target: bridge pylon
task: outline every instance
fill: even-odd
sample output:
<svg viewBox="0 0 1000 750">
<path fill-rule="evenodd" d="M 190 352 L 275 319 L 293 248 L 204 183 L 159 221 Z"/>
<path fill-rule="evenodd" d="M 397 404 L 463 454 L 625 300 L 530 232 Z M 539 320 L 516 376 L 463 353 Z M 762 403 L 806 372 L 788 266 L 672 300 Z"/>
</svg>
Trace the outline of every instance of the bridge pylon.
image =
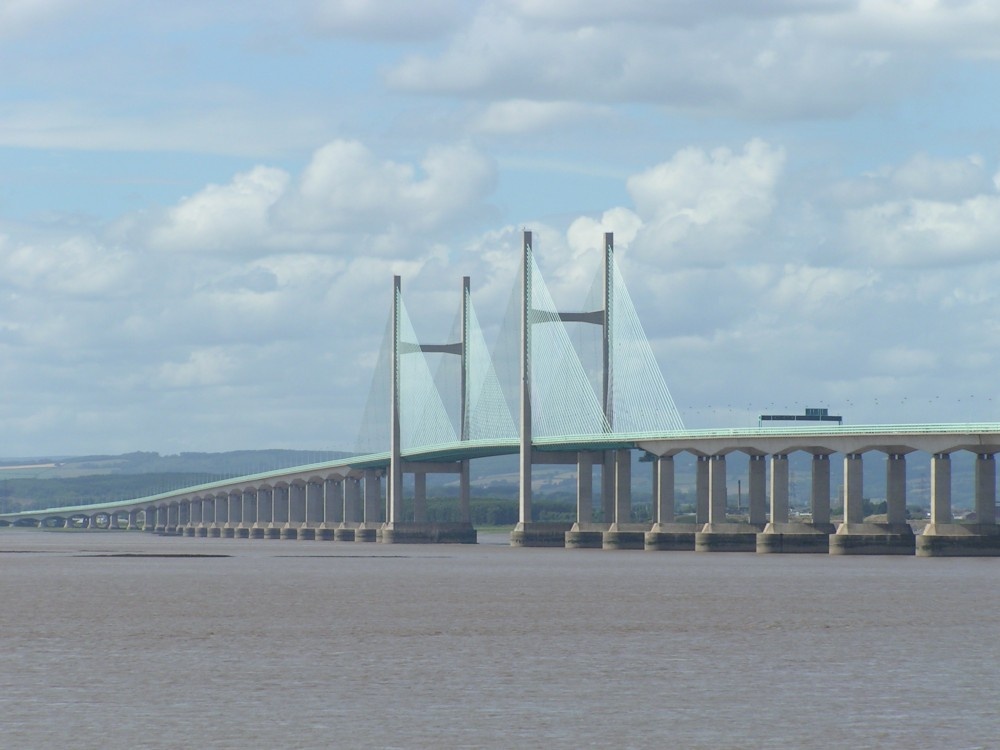
<svg viewBox="0 0 1000 750">
<path fill-rule="evenodd" d="M 614 244 L 613 232 L 604 233 L 602 300 L 602 308 L 580 312 L 569 312 L 540 309 L 535 306 L 533 284 L 534 269 L 532 231 L 525 230 L 522 234 L 520 321 L 519 474 L 519 522 L 511 534 L 511 545 L 516 546 L 592 546 L 593 542 L 618 523 L 628 524 L 630 509 L 628 474 L 631 458 L 629 450 L 607 450 L 598 452 L 597 457 L 602 466 L 602 493 L 603 524 L 591 524 L 589 516 L 590 508 L 579 508 L 587 517 L 578 517 L 576 524 L 541 522 L 532 520 L 532 465 L 575 462 L 581 486 L 590 488 L 594 451 L 562 452 L 556 453 L 539 451 L 533 445 L 532 356 L 532 334 L 534 325 L 555 322 L 600 325 L 602 332 L 602 349 L 600 405 L 603 433 L 613 433 L 615 413 L 612 387 L 613 319 L 615 307 Z M 643 530 L 636 529 L 640 543 Z M 583 494 L 589 498 L 589 488 Z M 623 510 L 625 518 L 618 518 Z"/>
<path fill-rule="evenodd" d="M 469 460 L 436 462 L 404 461 L 402 446 L 401 371 L 401 357 L 421 353 L 439 353 L 460 357 L 460 440 L 468 440 L 468 352 L 471 287 L 470 277 L 464 276 L 462 282 L 461 331 L 459 341 L 440 344 L 429 344 L 403 340 L 401 328 L 402 302 L 402 283 L 399 275 L 393 277 L 391 328 L 390 418 L 390 461 L 387 494 L 386 522 L 380 529 L 380 540 L 385 543 L 450 542 L 476 543 L 477 535 L 471 521 Z M 432 473 L 450 473 L 459 475 L 459 522 L 428 522 L 426 515 L 426 475 Z M 407 472 L 415 475 L 412 519 L 404 519 L 404 476 Z"/>
</svg>

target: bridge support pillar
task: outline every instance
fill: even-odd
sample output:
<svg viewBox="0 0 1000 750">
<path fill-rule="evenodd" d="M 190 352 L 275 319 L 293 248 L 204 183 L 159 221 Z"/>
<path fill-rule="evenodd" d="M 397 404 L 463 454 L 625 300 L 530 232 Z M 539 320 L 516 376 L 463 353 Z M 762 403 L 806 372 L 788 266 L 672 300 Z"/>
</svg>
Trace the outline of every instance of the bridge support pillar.
<svg viewBox="0 0 1000 750">
<path fill-rule="evenodd" d="M 593 475 L 594 453 L 580 451 L 577 455 L 577 519 L 570 530 L 565 532 L 564 545 L 571 549 L 601 549 L 603 542 L 603 534 L 611 524 L 593 522 Z M 600 457 L 601 453 L 595 454 Z"/>
<path fill-rule="evenodd" d="M 242 492 L 240 499 L 241 505 L 241 518 L 240 523 L 236 530 L 236 537 L 242 539 L 249 539 L 257 519 L 257 492 L 254 490 L 247 489 Z"/>
<path fill-rule="evenodd" d="M 615 513 L 614 522 L 603 534 L 602 545 L 603 549 L 620 550 L 624 549 L 641 550 L 645 548 L 645 535 L 651 528 L 651 524 L 633 522 L 631 518 L 631 451 L 627 449 L 617 450 L 615 457 Z"/>
<path fill-rule="evenodd" d="M 696 499 L 695 522 L 700 528 L 709 522 L 709 506 L 710 502 L 709 489 L 709 469 L 710 457 L 706 455 L 704 456 L 697 456 L 695 481 Z"/>
<path fill-rule="evenodd" d="M 287 519 L 281 530 L 281 539 L 297 539 L 304 524 L 306 515 L 306 490 L 304 484 L 296 482 L 287 487 L 288 507 Z"/>
<path fill-rule="evenodd" d="M 789 475 L 788 458 L 786 454 L 776 454 L 772 456 L 771 489 L 771 520 L 756 538 L 756 552 L 761 553 L 818 553 L 827 554 L 829 550 L 829 536 L 834 530 L 831 524 L 822 525 L 789 520 Z M 812 504 L 814 511 L 817 506 L 817 489 L 821 498 L 824 478 L 826 490 L 826 518 L 829 519 L 829 463 L 827 455 L 818 454 L 813 457 L 812 472 Z"/>
<path fill-rule="evenodd" d="M 363 482 L 363 518 L 361 524 L 355 529 L 354 542 L 377 542 L 382 524 L 380 515 L 381 493 L 381 488 L 378 474 L 373 470 L 365 470 Z"/>
<path fill-rule="evenodd" d="M 267 531 L 273 517 L 273 503 L 272 490 L 268 488 L 259 487 L 256 493 L 256 509 L 255 520 L 250 531 L 250 539 L 263 539 L 268 538 Z"/>
<path fill-rule="evenodd" d="M 915 551 L 915 537 L 909 524 L 872 523 L 865 521 L 863 506 L 863 454 L 846 454 L 844 461 L 844 521 L 829 539 L 829 553 L 836 555 L 913 555 Z"/>
<path fill-rule="evenodd" d="M 344 492 L 343 521 L 335 531 L 335 541 L 355 541 L 355 532 L 361 521 L 360 488 L 360 480 L 356 477 L 346 477 L 343 482 Z"/>
<path fill-rule="evenodd" d="M 644 548 L 648 551 L 693 551 L 695 547 L 695 535 L 698 528 L 693 524 L 675 522 L 675 469 L 673 456 L 660 456 L 654 462 L 654 470 L 656 474 L 656 491 L 654 501 L 656 505 L 656 522 L 644 536 Z"/>
<path fill-rule="evenodd" d="M 157 508 L 154 506 L 147 506 L 143 512 L 143 532 L 156 533 L 157 531 Z"/>
<path fill-rule="evenodd" d="M 316 531 L 316 540 L 323 541 L 333 541 L 335 537 L 335 530 L 338 524 L 343 523 L 343 480 L 339 478 L 326 478 L 321 485 L 322 497 L 322 519 Z"/>
<path fill-rule="evenodd" d="M 975 523 L 955 523 L 952 515 L 951 498 L 951 463 L 949 454 L 935 454 L 931 460 L 931 522 L 916 539 L 916 555 L 925 557 L 962 556 L 1000 556 L 1000 527 L 994 522 L 981 522 L 979 518 L 981 506 L 986 504 L 991 493 L 995 493 L 995 478 L 989 477 L 991 461 L 981 460 L 983 455 L 977 456 L 975 481 L 976 487 L 976 509 L 977 519 Z"/>
<path fill-rule="evenodd" d="M 726 480 L 726 462 L 724 453 L 709 456 L 709 521 L 695 535 L 695 550 L 699 552 L 751 552 L 756 550 L 756 535 L 762 528 L 743 521 L 730 522 L 727 518 L 727 510 L 728 494 Z"/>
</svg>

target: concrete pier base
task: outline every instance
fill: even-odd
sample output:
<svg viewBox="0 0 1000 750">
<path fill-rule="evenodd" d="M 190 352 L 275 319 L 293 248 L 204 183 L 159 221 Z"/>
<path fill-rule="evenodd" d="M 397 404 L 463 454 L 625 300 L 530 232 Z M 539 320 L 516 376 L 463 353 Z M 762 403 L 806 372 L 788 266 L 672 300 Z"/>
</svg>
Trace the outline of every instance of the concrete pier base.
<svg viewBox="0 0 1000 750">
<path fill-rule="evenodd" d="M 983 557 L 1000 556 L 1000 526 L 993 524 L 929 524 L 915 540 L 915 555 L 925 557 Z"/>
<path fill-rule="evenodd" d="M 298 530 L 298 539 L 301 540 L 312 541 L 316 539 L 316 535 L 317 529 L 309 527 L 304 527 Z"/>
<path fill-rule="evenodd" d="M 316 529 L 314 539 L 320 541 L 335 541 L 335 528 L 321 527 Z"/>
<path fill-rule="evenodd" d="M 355 527 L 344 524 L 338 527 L 334 531 L 334 537 L 335 541 L 348 541 L 353 542 L 355 539 Z"/>
<path fill-rule="evenodd" d="M 236 532 L 236 539 L 250 539 L 251 529 L 248 527 L 239 527 L 235 530 Z"/>
<path fill-rule="evenodd" d="M 565 533 L 572 528 L 572 524 L 560 522 L 531 522 L 529 523 L 518 523 L 510 535 L 510 545 L 517 547 L 565 547 Z"/>
<path fill-rule="evenodd" d="M 816 524 L 797 522 L 768 523 L 762 532 L 756 535 L 756 553 L 817 553 L 828 554 L 830 550 L 829 538 L 835 531 L 833 524 Z"/>
<path fill-rule="evenodd" d="M 233 527 L 226 527 L 222 529 L 222 538 L 232 539 L 236 537 L 237 529 Z"/>
<path fill-rule="evenodd" d="M 609 550 L 643 550 L 645 546 L 645 535 L 650 529 L 649 524 L 613 524 L 603 533 L 602 548 Z"/>
<path fill-rule="evenodd" d="M 184 527 L 183 529 L 179 529 L 178 533 L 186 537 L 196 537 L 196 529 L 192 527 Z"/>
<path fill-rule="evenodd" d="M 648 551 L 695 551 L 695 535 L 702 527 L 696 524 L 674 523 L 654 524 L 644 536 L 644 548 Z"/>
<path fill-rule="evenodd" d="M 209 534 L 209 529 L 206 527 L 198 527 L 193 531 L 195 531 L 194 536 L 201 538 L 208 538 Z"/>
<path fill-rule="evenodd" d="M 761 532 L 762 528 L 753 524 L 737 522 L 731 523 L 723 523 L 707 524 L 695 534 L 695 552 L 756 552 L 757 534 Z"/>
<path fill-rule="evenodd" d="M 391 523 L 383 525 L 380 541 L 387 544 L 477 544 L 477 531 L 470 523 L 450 522 L 416 523 L 414 522 Z"/>
<path fill-rule="evenodd" d="M 293 527 L 284 527 L 279 530 L 279 539 L 284 540 L 295 540 L 298 538 L 299 530 Z"/>
<path fill-rule="evenodd" d="M 915 555 L 915 535 L 908 523 L 865 523 L 842 523 L 829 539 L 829 553 L 833 555 Z"/>
<path fill-rule="evenodd" d="M 270 526 L 265 529 L 264 539 L 275 540 L 280 539 L 281 529 L 282 528 L 274 526 Z"/>
<path fill-rule="evenodd" d="M 212 527 L 208 529 L 208 538 L 221 538 L 223 530 L 219 527 Z"/>
<path fill-rule="evenodd" d="M 589 523 L 585 524 L 575 523 L 570 530 L 566 531 L 564 537 L 564 546 L 569 549 L 601 549 L 603 545 L 603 536 L 611 524 L 595 523 Z"/>
<path fill-rule="evenodd" d="M 266 529 L 261 526 L 254 526 L 248 531 L 250 532 L 249 539 L 266 539 Z"/>
<path fill-rule="evenodd" d="M 378 541 L 378 536 L 379 528 L 372 525 L 361 524 L 354 531 L 354 535 L 353 540 L 356 542 L 366 542 L 373 543 Z"/>
</svg>

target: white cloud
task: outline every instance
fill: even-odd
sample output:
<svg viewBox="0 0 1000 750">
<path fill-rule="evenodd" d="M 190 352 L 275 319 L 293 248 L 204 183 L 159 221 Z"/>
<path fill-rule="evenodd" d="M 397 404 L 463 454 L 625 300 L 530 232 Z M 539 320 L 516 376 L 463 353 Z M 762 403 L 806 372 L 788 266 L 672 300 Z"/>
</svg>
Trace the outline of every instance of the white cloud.
<svg viewBox="0 0 1000 750">
<path fill-rule="evenodd" d="M 469 146 L 431 148 L 420 165 L 420 172 L 411 165 L 380 159 L 358 141 L 335 141 L 318 150 L 302 174 L 275 209 L 281 223 L 300 230 L 350 232 L 367 230 L 372 227 L 405 231 L 436 231 L 448 222 L 460 221 L 483 210 L 483 200 L 494 190 L 495 170 L 490 160 Z"/>
<path fill-rule="evenodd" d="M 225 351 L 217 349 L 200 349 L 192 352 L 185 362 L 166 362 L 160 366 L 157 378 L 157 385 L 169 388 L 185 388 L 201 386 L 212 386 L 224 383 L 234 368 L 234 363 Z"/>
<path fill-rule="evenodd" d="M 635 253 L 650 261 L 662 262 L 668 259 L 686 264 L 701 263 L 714 264 L 732 259 L 732 253 L 767 220 L 775 206 L 775 187 L 785 160 L 784 151 L 754 139 L 738 155 L 723 147 L 708 153 L 700 149 L 690 148 L 680 151 L 669 160 L 629 179 L 627 185 L 644 225 L 635 242 Z"/>
<path fill-rule="evenodd" d="M 487 134 L 516 134 L 570 127 L 581 122 L 608 118 L 609 112 L 608 108 L 589 106 L 572 102 L 543 102 L 520 99 L 514 99 L 492 103 L 474 119 L 472 126 L 474 131 Z"/>
<path fill-rule="evenodd" d="M 337 35 L 385 40 L 402 40 L 434 38 L 454 29 L 468 14 L 473 6 L 466 0 L 423 0 L 419 4 L 406 0 L 315 0 L 311 15 L 320 31 Z"/>
<path fill-rule="evenodd" d="M 994 260 L 1000 237 L 1000 194 L 982 194 L 964 200 L 953 202 L 911 199 L 890 201 L 849 212 L 846 218 L 846 233 L 856 252 L 877 262 L 892 266 L 947 266 Z"/>
<path fill-rule="evenodd" d="M 1000 18 L 981 4 L 903 3 L 883 2 L 766 3 L 600 4 L 590 2 L 484 3 L 475 18 L 451 39 L 449 46 L 439 53 L 412 54 L 399 62 L 387 75 L 388 84 L 404 91 L 507 99 L 523 96 L 535 101 L 656 102 L 680 109 L 768 117 L 841 117 L 923 86 L 935 60 L 956 59 L 969 54 L 964 39 L 977 40 L 984 56 L 1000 29 Z M 948 30 L 944 37 L 935 34 L 939 28 Z"/>
<path fill-rule="evenodd" d="M 149 242 L 156 248 L 194 252 L 212 252 L 221 251 L 246 252 L 247 247 L 256 248 L 265 240 L 269 227 L 270 209 L 284 193 L 289 181 L 289 175 L 282 170 L 258 166 L 250 171 L 236 175 L 228 185 L 209 185 L 194 196 L 182 199 L 179 204 L 168 211 L 163 224 L 152 231 Z"/>
</svg>

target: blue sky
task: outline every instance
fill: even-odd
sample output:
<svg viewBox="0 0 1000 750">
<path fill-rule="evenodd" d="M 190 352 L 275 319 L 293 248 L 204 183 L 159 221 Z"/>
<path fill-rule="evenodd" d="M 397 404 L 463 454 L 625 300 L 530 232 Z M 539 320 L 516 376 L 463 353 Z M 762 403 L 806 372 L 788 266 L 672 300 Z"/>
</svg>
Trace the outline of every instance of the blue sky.
<svg viewBox="0 0 1000 750">
<path fill-rule="evenodd" d="M 984 1 L 887 0 L 606 2 L 589 0 L 309 0 L 269 3 L 0 0 L 0 438 L 0 456 L 156 450 L 162 452 L 269 447 L 351 449 L 386 316 L 392 273 L 400 273 L 417 330 L 431 339 L 446 336 L 461 275 L 471 275 L 479 317 L 493 327 L 505 311 L 521 226 L 536 231 L 538 260 L 561 306 L 578 307 L 597 268 L 601 232 L 615 231 L 621 269 L 687 426 L 753 426 L 759 412 L 826 405 L 852 422 L 1000 421 L 1000 397 L 994 402 L 1000 338 L 1000 74 L 1000 6 Z"/>
</svg>

